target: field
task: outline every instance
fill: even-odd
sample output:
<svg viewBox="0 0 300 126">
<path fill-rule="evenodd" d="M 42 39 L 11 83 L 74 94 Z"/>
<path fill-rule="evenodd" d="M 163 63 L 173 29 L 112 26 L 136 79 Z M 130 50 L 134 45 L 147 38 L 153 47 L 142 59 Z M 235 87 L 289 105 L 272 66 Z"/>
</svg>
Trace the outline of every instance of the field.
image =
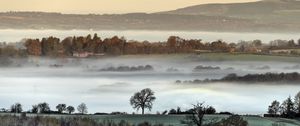
<svg viewBox="0 0 300 126">
<path fill-rule="evenodd" d="M 181 124 L 181 120 L 182 120 L 186 119 L 184 115 L 86 115 L 82 116 L 78 115 L 40 115 L 38 116 L 48 117 L 52 117 L 60 119 L 62 118 L 73 117 L 88 117 L 93 119 L 100 123 L 100 122 L 107 121 L 119 122 L 123 120 L 124 120 L 130 124 L 132 124 L 136 125 L 144 122 L 148 122 L 151 124 L 160 124 L 178 126 L 183 126 L 183 124 Z M 274 126 L 274 124 L 278 124 L 275 126 L 300 126 L 300 121 L 296 120 L 279 118 L 267 118 L 252 116 L 243 116 L 244 119 L 248 121 L 249 126 Z M 207 115 L 204 120 L 216 119 L 220 119 L 228 117 L 229 116 L 223 115 Z M 27 116 L 32 117 L 37 115 L 32 115 L 28 114 Z M 0 114 L 3 115 L 8 115 L 6 114 Z"/>
<path fill-rule="evenodd" d="M 233 53 L 203 53 L 201 54 L 178 54 L 158 55 L 147 55 L 147 58 L 154 58 L 169 59 L 174 60 L 179 59 L 183 60 L 182 59 L 197 61 L 197 60 L 200 61 L 262 61 L 266 62 L 269 61 L 296 62 L 300 62 L 300 59 L 295 56 L 281 55 L 267 55 L 253 54 Z M 126 55 L 122 56 L 118 56 L 121 58 L 143 58 L 146 56 L 144 55 Z"/>
<path fill-rule="evenodd" d="M 150 122 L 152 124 L 160 124 L 169 125 L 180 126 L 184 124 L 181 124 L 181 120 L 185 120 L 185 116 L 175 115 L 145 115 L 147 116 L 133 115 L 125 116 L 119 115 L 121 116 L 91 116 L 99 120 L 116 120 L 117 122 L 121 120 L 125 120 L 133 124 L 136 124 L 141 123 L 144 121 Z M 244 119 L 248 120 L 249 126 L 272 126 L 272 124 L 279 124 L 285 126 L 300 126 L 300 121 L 285 119 L 266 118 L 258 117 L 249 117 L 245 116 Z M 213 115 L 208 115 L 210 116 L 206 116 L 206 119 L 224 118 L 227 116 Z"/>
</svg>

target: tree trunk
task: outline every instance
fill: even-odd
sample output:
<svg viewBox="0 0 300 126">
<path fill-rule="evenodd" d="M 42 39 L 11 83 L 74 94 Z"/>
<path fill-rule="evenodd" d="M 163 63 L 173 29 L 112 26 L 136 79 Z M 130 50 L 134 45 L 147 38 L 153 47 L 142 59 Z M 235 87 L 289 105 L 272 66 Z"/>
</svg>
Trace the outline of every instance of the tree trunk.
<svg viewBox="0 0 300 126">
<path fill-rule="evenodd" d="M 144 115 L 144 107 L 142 107 L 142 115 Z"/>
</svg>

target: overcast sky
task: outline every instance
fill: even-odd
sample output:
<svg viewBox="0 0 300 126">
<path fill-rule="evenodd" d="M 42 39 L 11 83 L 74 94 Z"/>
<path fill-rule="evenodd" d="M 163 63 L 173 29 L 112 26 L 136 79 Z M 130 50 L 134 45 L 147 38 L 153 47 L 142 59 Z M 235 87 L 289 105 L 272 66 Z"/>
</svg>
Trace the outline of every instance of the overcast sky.
<svg viewBox="0 0 300 126">
<path fill-rule="evenodd" d="M 148 13 L 175 9 L 193 5 L 208 3 L 220 3 L 239 2 L 258 1 L 256 0 L 0 0 L 0 12 L 13 11 L 42 11 L 51 12 L 74 13 L 95 13 L 99 14 L 108 13 L 123 13 L 140 12 L 144 12 Z"/>
</svg>

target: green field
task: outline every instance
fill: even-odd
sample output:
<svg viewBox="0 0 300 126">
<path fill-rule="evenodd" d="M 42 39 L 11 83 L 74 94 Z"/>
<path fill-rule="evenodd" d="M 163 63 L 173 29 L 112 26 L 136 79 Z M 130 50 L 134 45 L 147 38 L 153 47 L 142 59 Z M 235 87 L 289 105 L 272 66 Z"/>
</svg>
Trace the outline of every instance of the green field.
<svg viewBox="0 0 300 126">
<path fill-rule="evenodd" d="M 148 56 L 142 55 L 128 55 L 118 56 L 118 58 L 144 58 L 149 59 L 153 58 L 155 59 L 174 60 L 182 60 L 201 61 L 273 61 L 292 62 L 300 62 L 300 57 L 295 56 L 279 55 L 264 55 L 252 54 L 232 53 L 203 53 L 201 54 L 171 54 L 165 55 L 167 54 L 157 55 L 146 55 Z"/>
</svg>

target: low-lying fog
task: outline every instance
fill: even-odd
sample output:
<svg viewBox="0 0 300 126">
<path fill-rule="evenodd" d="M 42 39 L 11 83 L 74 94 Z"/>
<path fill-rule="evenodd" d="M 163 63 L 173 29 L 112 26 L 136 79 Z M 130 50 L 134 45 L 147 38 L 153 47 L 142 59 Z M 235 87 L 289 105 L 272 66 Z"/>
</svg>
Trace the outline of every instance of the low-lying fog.
<svg viewBox="0 0 300 126">
<path fill-rule="evenodd" d="M 240 40 L 252 40 L 259 39 L 266 43 L 272 40 L 281 39 L 288 40 L 292 39 L 297 40 L 299 39 L 299 33 L 291 33 L 287 34 L 281 33 L 239 33 L 223 32 L 219 32 L 185 31 L 158 31 L 136 30 L 122 31 L 104 30 L 100 31 L 88 30 L 24 30 L 4 29 L 0 30 L 0 35 L 1 41 L 8 42 L 17 42 L 25 38 L 39 38 L 53 36 L 58 37 L 62 39 L 66 37 L 73 36 L 80 36 L 84 35 L 97 33 L 100 37 L 105 38 L 109 38 L 116 35 L 121 36 L 125 36 L 129 40 L 137 40 L 142 41 L 147 40 L 151 42 L 162 41 L 166 41 L 169 36 L 179 36 L 186 39 L 201 39 L 204 41 L 213 41 L 221 39 L 227 42 L 237 42 Z"/>
<path fill-rule="evenodd" d="M 257 85 L 235 84 L 224 83 L 206 84 L 175 84 L 175 80 L 184 80 L 220 78 L 230 73 L 236 73 L 240 75 L 251 73 L 280 72 L 300 72 L 300 68 L 295 68 L 299 64 L 295 62 L 255 61 L 233 61 L 206 60 L 199 58 L 184 56 L 172 56 L 163 55 L 159 56 L 124 56 L 111 58 L 89 59 L 59 59 L 29 58 L 22 66 L 16 67 L 2 67 L 0 71 L 0 108 L 9 108 L 12 103 L 19 102 L 24 105 L 24 110 L 29 110 L 33 104 L 35 104 L 46 101 L 50 104 L 51 109 L 55 110 L 55 106 L 60 103 L 76 106 L 82 102 L 87 104 L 89 113 L 102 112 L 125 111 L 130 113 L 136 111 L 129 105 L 129 100 L 133 93 L 144 88 L 150 88 L 154 90 L 157 98 L 153 107 L 152 113 L 161 112 L 167 109 L 175 108 L 180 105 L 184 109 L 188 108 L 193 103 L 204 100 L 206 104 L 216 107 L 217 111 L 228 111 L 243 114 L 260 114 L 265 113 L 270 102 L 276 99 L 282 101 L 290 95 L 293 95 L 300 91 L 300 85 L 279 85 L 263 84 Z M 149 63 L 154 69 L 153 71 L 125 72 L 117 72 L 99 71 L 100 69 L 110 67 L 148 65 Z M 204 71 L 193 72 L 193 68 L 198 65 L 209 66 L 218 66 L 222 70 Z M 48 66 L 55 64 L 64 66 L 52 67 Z M 177 71 L 167 71 L 171 68 L 179 70 Z"/>
</svg>

